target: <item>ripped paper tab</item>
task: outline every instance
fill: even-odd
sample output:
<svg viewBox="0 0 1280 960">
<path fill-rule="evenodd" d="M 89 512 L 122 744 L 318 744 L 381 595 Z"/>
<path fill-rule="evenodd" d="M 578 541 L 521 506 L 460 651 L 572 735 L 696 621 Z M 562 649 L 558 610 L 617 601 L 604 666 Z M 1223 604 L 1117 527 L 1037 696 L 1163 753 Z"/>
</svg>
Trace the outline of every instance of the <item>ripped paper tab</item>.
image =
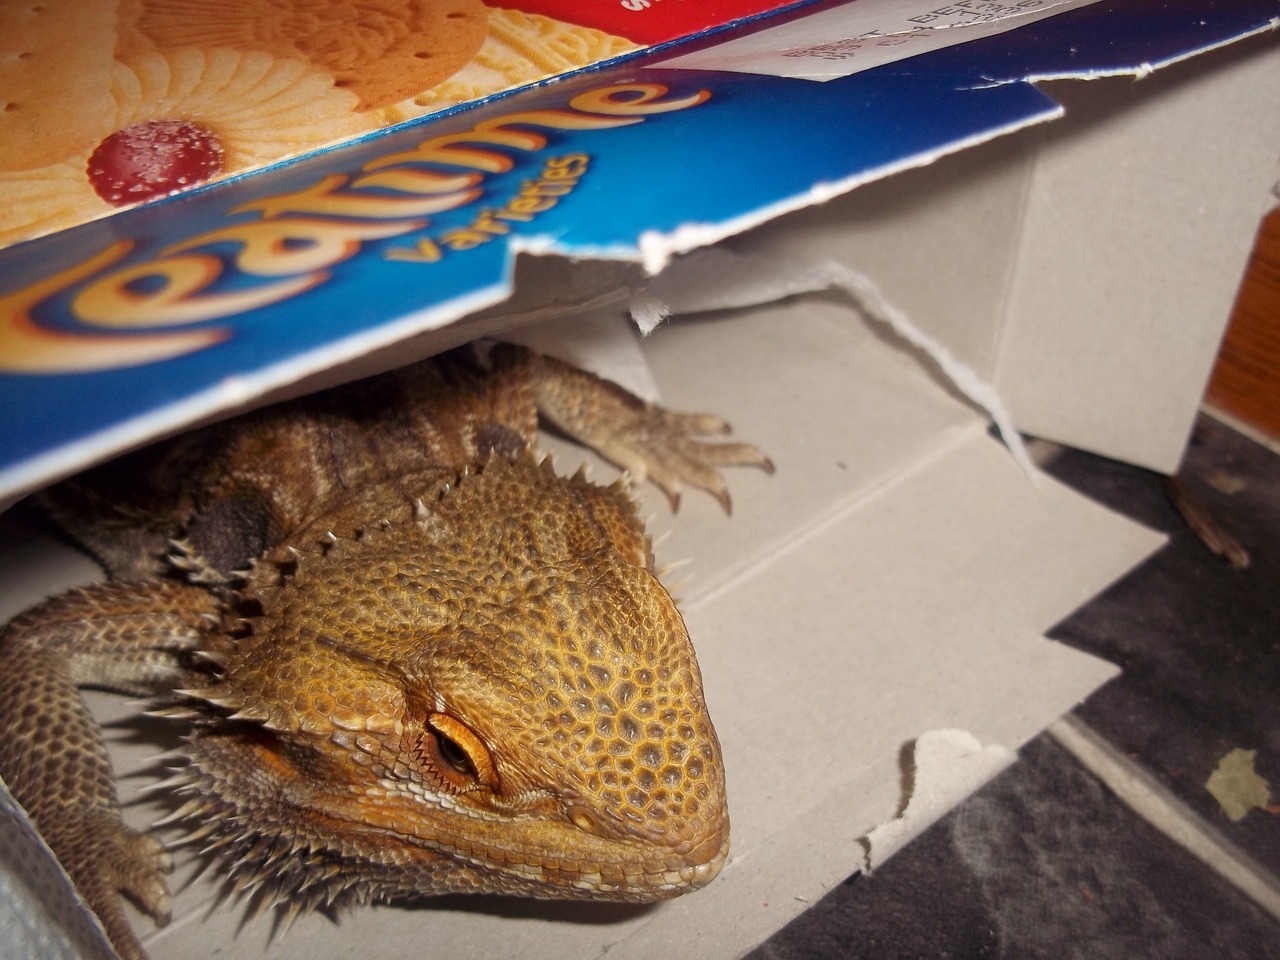
<svg viewBox="0 0 1280 960">
<path fill-rule="evenodd" d="M 914 776 L 910 797 L 904 810 L 898 817 L 873 829 L 865 838 L 867 871 L 874 870 L 894 853 L 1017 759 L 1014 752 L 1000 745 L 983 746 L 972 734 L 964 730 L 944 729 L 925 733 L 916 741 L 913 756 Z"/>
</svg>

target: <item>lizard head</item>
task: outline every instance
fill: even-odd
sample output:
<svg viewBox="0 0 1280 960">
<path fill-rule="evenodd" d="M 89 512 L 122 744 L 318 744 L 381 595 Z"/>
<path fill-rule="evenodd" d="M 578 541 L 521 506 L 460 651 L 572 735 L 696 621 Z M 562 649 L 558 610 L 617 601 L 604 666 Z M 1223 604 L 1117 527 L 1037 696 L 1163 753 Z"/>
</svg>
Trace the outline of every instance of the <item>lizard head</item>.
<svg viewBox="0 0 1280 960">
<path fill-rule="evenodd" d="M 225 657 L 225 672 L 210 688 L 191 692 L 219 717 L 193 739 L 188 809 L 205 823 L 197 832 L 224 848 L 241 883 L 266 882 L 272 897 L 313 903 L 456 891 L 498 892 L 543 897 L 645 901 L 665 898 L 710 883 L 724 862 L 729 844 L 723 766 L 716 734 L 706 713 L 699 670 L 682 617 L 649 568 L 648 540 L 624 491 L 561 478 L 526 457 L 513 463 L 497 459 L 457 483 L 409 521 L 370 529 L 360 536 L 301 553 L 296 571 L 263 602 L 264 614 Z"/>
</svg>

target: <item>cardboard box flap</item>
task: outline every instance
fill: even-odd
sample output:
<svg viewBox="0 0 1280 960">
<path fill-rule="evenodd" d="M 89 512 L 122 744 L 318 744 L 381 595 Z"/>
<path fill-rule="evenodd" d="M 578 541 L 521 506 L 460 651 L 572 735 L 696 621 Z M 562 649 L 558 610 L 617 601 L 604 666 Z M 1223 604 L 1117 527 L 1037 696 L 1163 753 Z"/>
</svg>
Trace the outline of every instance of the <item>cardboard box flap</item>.
<svg viewBox="0 0 1280 960">
<path fill-rule="evenodd" d="M 1028 189 L 1018 262 L 1004 301 L 1005 335 L 992 376 L 1023 430 L 1169 474 L 1178 471 L 1262 214 L 1272 202 L 1280 174 L 1280 111 L 1268 107 L 1280 101 L 1280 46 L 1273 32 L 1183 63 L 1133 83 L 1122 78 L 1053 86 L 1052 91 L 1069 107 L 1065 120 L 1042 131 Z"/>
<path fill-rule="evenodd" d="M 1041 85 L 1067 112 L 1062 119 L 969 149 L 776 220 L 730 241 L 735 250 L 763 258 L 782 257 L 806 263 L 836 260 L 873 278 L 889 300 L 996 389 L 1018 429 L 1166 473 L 1177 471 L 1261 213 L 1270 206 L 1280 169 L 1280 114 L 1269 108 L 1280 96 L 1280 51 L 1274 29 L 1265 25 L 1257 35 L 1185 62 L 1175 36 L 1147 51 L 1165 68 L 1154 74 L 1138 60 L 1136 83 L 1118 65 L 1086 83 L 1071 79 Z M 1017 34 L 1060 27 L 1067 15 Z M 1163 19 L 1152 37 L 1173 26 Z M 1081 47 L 1096 53 L 1097 37 Z M 970 44 L 946 55 L 968 55 Z"/>
</svg>

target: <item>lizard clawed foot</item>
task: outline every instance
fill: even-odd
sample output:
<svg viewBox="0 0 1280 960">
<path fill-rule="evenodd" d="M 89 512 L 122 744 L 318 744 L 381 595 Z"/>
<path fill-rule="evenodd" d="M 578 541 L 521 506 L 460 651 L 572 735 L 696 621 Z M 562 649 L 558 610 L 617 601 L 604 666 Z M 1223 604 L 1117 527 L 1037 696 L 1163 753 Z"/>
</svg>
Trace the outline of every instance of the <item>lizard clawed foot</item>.
<svg viewBox="0 0 1280 960">
<path fill-rule="evenodd" d="M 772 474 L 775 468 L 771 459 L 755 446 L 740 442 L 707 442 L 696 437 L 731 433 L 728 422 L 711 415 L 672 412 L 651 403 L 629 410 L 631 415 L 617 424 L 611 435 L 599 448 L 602 454 L 629 472 L 638 483 L 648 478 L 665 493 L 673 511 L 678 511 L 682 489 L 689 486 L 705 490 L 718 500 L 727 515 L 732 512 L 732 506 L 727 484 L 720 472 L 721 467 L 754 466 Z"/>
<path fill-rule="evenodd" d="M 118 858 L 110 864 L 109 870 L 118 890 L 152 918 L 160 926 L 166 925 L 171 917 L 172 898 L 164 875 L 173 870 L 173 857 L 160 839 L 148 833 L 135 831 L 121 824 L 113 842 Z"/>
<path fill-rule="evenodd" d="M 678 509 L 682 489 L 687 486 L 703 489 L 715 496 L 727 514 L 731 512 L 731 499 L 719 468 L 734 466 L 756 466 L 771 474 L 775 466 L 765 454 L 753 445 L 737 442 L 709 442 L 695 438 L 731 432 L 728 424 L 717 416 L 697 413 L 677 413 L 643 400 L 615 384 L 554 359 L 507 346 L 505 353 L 509 362 L 524 362 L 533 375 L 539 413 L 553 424 L 631 474 L 637 483 L 650 478 L 667 496 L 673 510 Z"/>
<path fill-rule="evenodd" d="M 172 899 L 165 876 L 172 868 L 172 858 L 162 842 L 151 834 L 136 831 L 122 823 L 117 810 L 89 809 L 81 816 L 60 825 L 40 824 L 41 830 L 55 850 L 82 897 L 101 921 L 109 939 L 123 960 L 146 960 L 146 953 L 133 930 L 123 907 L 125 897 L 162 927 L 170 919 Z"/>
</svg>

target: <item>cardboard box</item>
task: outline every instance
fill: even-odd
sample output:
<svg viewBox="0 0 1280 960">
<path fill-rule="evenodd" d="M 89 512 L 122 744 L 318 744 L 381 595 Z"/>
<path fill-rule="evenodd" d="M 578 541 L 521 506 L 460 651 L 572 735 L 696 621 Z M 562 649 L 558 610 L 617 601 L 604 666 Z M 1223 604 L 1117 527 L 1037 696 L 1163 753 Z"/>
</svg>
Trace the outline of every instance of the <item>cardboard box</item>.
<svg viewBox="0 0 1280 960">
<path fill-rule="evenodd" d="M 871 275 L 891 299 L 997 387 L 1021 430 L 1166 473 L 1176 472 L 1237 291 L 1254 233 L 1280 179 L 1280 113 L 1267 107 L 1280 93 L 1280 71 L 1273 33 L 1151 72 L 1037 84 L 1065 108 L 1062 119 L 978 146 L 925 168 L 888 178 L 764 228 L 744 241 L 763 255 L 837 258 Z"/>
<path fill-rule="evenodd" d="M 375 173 L 384 158 L 514 112 L 575 107 L 686 104 L 516 154 L 516 171 L 485 180 L 491 208 L 538 215 L 493 242 L 477 236 L 477 209 L 459 206 L 305 275 L 313 286 L 281 306 L 159 329 L 167 336 L 221 336 L 168 360 L 78 378 L 24 372 L 0 380 L 8 408 L 56 410 L 59 423 L 32 441 L 11 423 L 3 477 L 10 495 L 148 436 L 276 394 L 390 365 L 479 333 L 502 330 L 607 372 L 674 407 L 716 410 L 776 459 L 777 476 L 734 473 L 732 519 L 706 498 L 689 495 L 676 518 L 647 490 L 663 561 L 689 559 L 677 592 L 697 647 L 728 770 L 735 850 L 720 879 L 700 893 L 648 909 L 453 899 L 355 911 L 336 926 L 322 916 L 305 917 L 274 947 L 270 919 L 247 924 L 234 906 L 208 911 L 218 883 L 181 867 L 174 924 L 146 938 L 154 957 L 342 955 L 373 939 L 387 952 L 444 956 L 739 956 L 853 871 L 874 866 L 1013 758 L 1020 745 L 1114 674 L 1115 667 L 1043 639 L 1050 626 L 1158 547 L 1159 538 L 1040 477 L 1033 480 L 989 434 L 984 385 L 1019 427 L 1158 467 L 1176 464 L 1276 160 L 1278 60 L 1269 4 L 1237 4 L 1208 13 L 1170 3 L 1158 22 L 1122 4 L 1065 4 L 1062 15 L 826 83 L 653 67 L 579 78 L 236 185 L 162 203 L 0 255 L 6 277 L 48 275 L 51 256 L 82 265 L 126 235 L 136 246 L 64 287 L 74 297 L 132 290 L 145 308 L 157 294 L 110 271 L 147 269 L 257 205 L 257 211 L 343 170 Z M 0 553 L 7 613 L 93 571 L 52 544 L 11 535 Z M 511 207 L 532 172 L 582 167 L 587 171 L 544 209 Z M 624 319 L 628 299 L 647 317 L 655 299 L 701 313 L 663 326 L 641 344 Z M 1122 79 L 1056 82 L 1065 116 L 1033 85 L 1000 78 L 1065 72 L 1059 60 Z M 902 38 L 883 28 L 869 40 L 854 19 L 847 44 L 819 59 Z M 1261 34 L 1134 81 L 1126 75 L 1255 33 Z M 123 772 L 155 749 L 127 739 L 112 746 Z M 111 344 L 134 351 L 157 330 L 113 329 Z M 548 439 L 563 470 L 583 456 Z M 1194 217 L 1202 229 L 1194 242 L 1169 224 Z M 859 285 L 850 265 L 878 282 L 888 300 Z M 69 332 L 104 336 L 103 314 Z M 112 698 L 93 698 L 105 717 L 124 709 Z M 539 331 L 528 322 L 573 312 Z M 154 811 L 142 804 L 129 815 L 144 824 Z M 764 45 L 795 51 L 781 34 Z M 673 267 L 653 282 L 646 267 Z"/>
</svg>

